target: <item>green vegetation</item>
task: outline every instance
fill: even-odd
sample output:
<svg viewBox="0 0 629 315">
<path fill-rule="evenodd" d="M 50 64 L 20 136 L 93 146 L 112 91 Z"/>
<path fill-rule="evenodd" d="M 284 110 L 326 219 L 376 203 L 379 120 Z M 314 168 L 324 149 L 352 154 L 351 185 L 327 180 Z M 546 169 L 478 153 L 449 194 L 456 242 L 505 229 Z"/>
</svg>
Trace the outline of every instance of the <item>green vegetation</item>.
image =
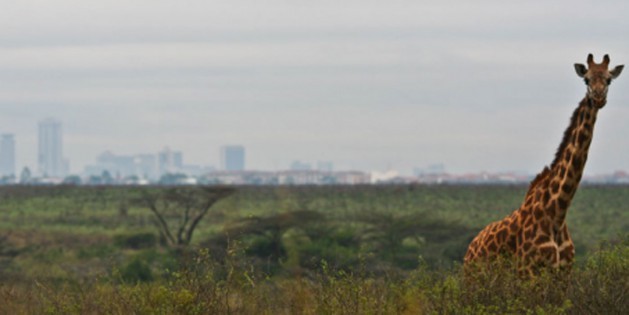
<svg viewBox="0 0 629 315">
<path fill-rule="evenodd" d="M 239 187 L 235 191 L 221 187 L 85 187 L 67 186 L 45 187 L 12 186 L 0 188 L 0 314 L 426 314 L 622 314 L 629 306 L 629 242 L 629 216 L 629 186 L 584 186 L 578 192 L 568 217 L 568 223 L 577 248 L 577 264 L 570 275 L 543 274 L 532 282 L 518 279 L 508 265 L 497 263 L 488 274 L 463 275 L 460 263 L 469 241 L 488 222 L 502 218 L 518 206 L 526 190 L 525 186 L 336 186 L 314 187 Z"/>
</svg>

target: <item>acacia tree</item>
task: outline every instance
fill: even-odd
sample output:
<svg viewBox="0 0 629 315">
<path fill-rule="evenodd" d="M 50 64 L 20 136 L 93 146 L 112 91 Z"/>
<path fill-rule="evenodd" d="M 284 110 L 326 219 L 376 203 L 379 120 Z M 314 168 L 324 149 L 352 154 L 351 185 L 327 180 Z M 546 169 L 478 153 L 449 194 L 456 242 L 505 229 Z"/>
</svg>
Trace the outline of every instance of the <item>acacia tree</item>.
<svg viewBox="0 0 629 315">
<path fill-rule="evenodd" d="M 253 259 L 252 263 L 258 263 L 260 268 L 264 268 L 267 272 L 272 273 L 283 263 L 291 259 L 291 254 L 299 255 L 294 236 L 286 237 L 289 231 L 308 234 L 307 232 L 320 223 L 325 222 L 325 217 L 321 213 L 310 210 L 298 210 L 272 214 L 267 216 L 251 216 L 228 223 L 222 232 L 205 241 L 202 245 L 210 249 L 215 259 L 221 261 L 227 257 L 235 244 L 239 246 L 244 245 L 244 253 Z M 299 256 L 292 256 L 297 260 L 290 263 L 299 264 Z"/>
<path fill-rule="evenodd" d="M 455 257 L 445 257 L 452 255 L 451 248 L 458 250 L 460 246 L 466 246 L 474 232 L 471 228 L 457 221 L 443 219 L 426 212 L 412 213 L 407 214 L 390 212 L 365 211 L 356 215 L 355 221 L 367 224 L 362 233 L 363 241 L 371 247 L 383 259 L 398 265 L 403 265 L 407 267 L 414 267 L 417 262 L 417 254 L 421 254 L 426 261 L 436 263 L 441 260 Z M 463 250 L 456 254 L 457 261 L 462 258 Z M 405 246 L 405 241 L 410 241 L 414 246 Z"/>
<path fill-rule="evenodd" d="M 272 215 L 264 217 L 253 216 L 239 220 L 226 228 L 224 233 L 224 237 L 240 238 L 253 235 L 265 238 L 268 242 L 268 247 L 264 249 L 269 251 L 261 254 L 266 255 L 270 258 L 277 261 L 285 255 L 286 251 L 285 245 L 281 239 L 288 230 L 296 228 L 304 228 L 316 222 L 320 222 L 324 220 L 324 216 L 319 212 L 308 210 L 296 210 Z"/>
<path fill-rule="evenodd" d="M 164 238 L 169 246 L 174 247 L 184 247 L 190 244 L 194 232 L 200 222 L 206 215 L 214 204 L 218 201 L 234 193 L 235 189 L 224 187 L 173 187 L 165 189 L 155 188 L 141 190 L 140 196 L 137 200 L 140 205 L 149 209 L 153 215 L 154 222 L 159 231 L 160 235 Z"/>
</svg>

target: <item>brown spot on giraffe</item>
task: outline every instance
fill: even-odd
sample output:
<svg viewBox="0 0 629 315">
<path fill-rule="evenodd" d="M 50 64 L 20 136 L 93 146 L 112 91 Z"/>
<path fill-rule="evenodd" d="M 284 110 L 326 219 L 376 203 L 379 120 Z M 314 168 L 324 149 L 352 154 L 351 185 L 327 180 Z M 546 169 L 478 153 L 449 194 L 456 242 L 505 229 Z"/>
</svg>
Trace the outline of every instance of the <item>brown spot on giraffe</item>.
<svg viewBox="0 0 629 315">
<path fill-rule="evenodd" d="M 564 184 L 566 185 L 563 185 L 562 189 L 564 193 L 569 193 L 571 192 L 573 188 L 572 185 L 568 184 Z"/>
<path fill-rule="evenodd" d="M 544 233 L 545 233 L 550 230 L 550 228 L 551 224 L 549 220 L 545 219 L 541 220 L 540 220 L 538 224 L 539 229 Z"/>
<path fill-rule="evenodd" d="M 565 177 L 566 171 L 565 167 L 562 166 L 559 171 L 559 177 L 561 178 Z"/>
<path fill-rule="evenodd" d="M 567 162 L 569 162 L 572 157 L 572 152 L 568 149 L 565 154 L 564 160 Z"/>
<path fill-rule="evenodd" d="M 534 217 L 537 221 L 541 220 L 544 216 L 545 215 L 543 210 L 542 207 L 539 207 L 534 210 Z"/>
<path fill-rule="evenodd" d="M 560 182 L 557 180 L 555 180 L 551 182 L 550 192 L 553 194 L 557 194 L 559 191 L 560 186 Z"/>
<path fill-rule="evenodd" d="M 557 204 L 558 208 L 563 209 L 568 207 L 569 201 L 569 200 L 561 198 L 560 197 L 557 201 Z"/>
<path fill-rule="evenodd" d="M 519 225 L 517 220 L 515 220 L 511 222 L 509 226 L 509 231 L 514 234 L 518 231 L 520 226 Z"/>
<path fill-rule="evenodd" d="M 536 246 L 537 245 L 541 245 L 550 242 L 550 237 L 547 235 L 541 235 L 537 237 L 534 242 Z"/>
<path fill-rule="evenodd" d="M 508 234 L 508 230 L 503 228 L 496 234 L 498 243 L 501 244 L 505 243 Z"/>
<path fill-rule="evenodd" d="M 584 129 L 585 128 L 587 129 L 592 128 L 590 124 L 589 123 L 585 123 L 584 125 Z"/>
<path fill-rule="evenodd" d="M 572 165 L 573 164 L 575 168 L 582 168 L 582 162 L 581 158 L 575 156 L 572 161 Z"/>
<path fill-rule="evenodd" d="M 546 212 L 549 217 L 555 217 L 556 213 L 556 209 L 557 209 L 554 203 L 549 205 L 548 205 L 546 209 Z"/>
<path fill-rule="evenodd" d="M 595 63 L 592 54 L 588 54 L 587 65 L 579 64 L 574 65 L 576 72 L 586 83 L 587 93 L 573 113 L 568 127 L 558 148 L 554 159 L 549 167 L 545 167 L 530 184 L 529 189 L 521 206 L 508 216 L 487 226 L 472 240 L 464 259 L 465 265 L 490 259 L 500 253 L 507 253 L 516 260 L 520 275 L 533 276 L 540 268 L 547 267 L 570 269 L 574 258 L 574 246 L 564 219 L 571 201 L 579 185 L 587 159 L 598 111 L 605 106 L 608 87 L 611 81 L 619 76 L 623 68 L 621 65 L 609 70 L 609 56 L 605 55 L 602 63 Z"/>
<path fill-rule="evenodd" d="M 497 252 L 498 247 L 496 243 L 495 242 L 491 242 L 488 246 L 489 247 L 487 247 L 490 252 Z"/>
<path fill-rule="evenodd" d="M 547 206 L 550 200 L 551 195 L 549 191 L 545 191 L 543 196 L 543 200 L 542 204 L 545 206 Z"/>
</svg>

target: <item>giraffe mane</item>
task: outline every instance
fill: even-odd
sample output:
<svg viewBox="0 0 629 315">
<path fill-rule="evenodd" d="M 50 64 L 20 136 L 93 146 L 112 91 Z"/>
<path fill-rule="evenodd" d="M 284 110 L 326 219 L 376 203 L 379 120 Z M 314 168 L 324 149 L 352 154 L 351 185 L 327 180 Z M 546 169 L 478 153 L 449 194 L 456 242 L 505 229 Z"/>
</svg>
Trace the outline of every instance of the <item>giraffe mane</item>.
<svg viewBox="0 0 629 315">
<path fill-rule="evenodd" d="M 547 165 L 531 182 L 529 186 L 529 193 L 533 191 L 533 189 L 532 188 L 536 186 L 538 184 L 549 175 L 550 171 L 549 167 Z"/>
<path fill-rule="evenodd" d="M 571 117 L 569 126 L 564 132 L 563 138 L 556 152 L 555 157 L 549 168 L 547 165 L 531 182 L 529 186 L 529 193 L 534 189 L 531 189 L 541 182 L 551 173 L 551 169 L 553 169 L 558 165 L 561 160 L 562 153 L 569 144 L 571 139 L 573 129 L 574 129 L 578 122 L 579 113 L 580 109 L 584 102 L 588 102 L 585 97 L 581 102 L 579 107 L 574 111 Z"/>
<path fill-rule="evenodd" d="M 563 139 L 556 152 L 555 157 L 550 167 L 551 169 L 555 167 L 560 162 L 562 153 L 566 148 L 569 144 L 573 129 L 577 126 L 580 109 L 584 102 L 588 102 L 585 97 L 581 102 L 579 107 L 574 111 L 570 120 L 569 126 L 564 132 Z"/>
</svg>

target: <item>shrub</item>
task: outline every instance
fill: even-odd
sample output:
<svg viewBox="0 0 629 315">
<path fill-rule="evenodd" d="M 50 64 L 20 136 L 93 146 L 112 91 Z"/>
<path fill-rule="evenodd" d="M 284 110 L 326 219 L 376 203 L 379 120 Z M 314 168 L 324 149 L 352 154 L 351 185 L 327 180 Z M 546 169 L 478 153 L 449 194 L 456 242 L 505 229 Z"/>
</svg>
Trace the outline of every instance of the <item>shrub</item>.
<svg viewBox="0 0 629 315">
<path fill-rule="evenodd" d="M 148 232 L 139 232 L 141 233 L 125 234 L 119 234 L 114 237 L 114 244 L 122 248 L 137 249 L 141 249 L 152 248 L 157 245 L 157 238 L 154 233 Z"/>
<path fill-rule="evenodd" d="M 152 271 L 149 265 L 145 261 L 135 258 L 130 262 L 121 270 L 120 275 L 122 280 L 127 283 L 131 283 L 148 282 L 153 280 L 153 276 Z"/>
</svg>

